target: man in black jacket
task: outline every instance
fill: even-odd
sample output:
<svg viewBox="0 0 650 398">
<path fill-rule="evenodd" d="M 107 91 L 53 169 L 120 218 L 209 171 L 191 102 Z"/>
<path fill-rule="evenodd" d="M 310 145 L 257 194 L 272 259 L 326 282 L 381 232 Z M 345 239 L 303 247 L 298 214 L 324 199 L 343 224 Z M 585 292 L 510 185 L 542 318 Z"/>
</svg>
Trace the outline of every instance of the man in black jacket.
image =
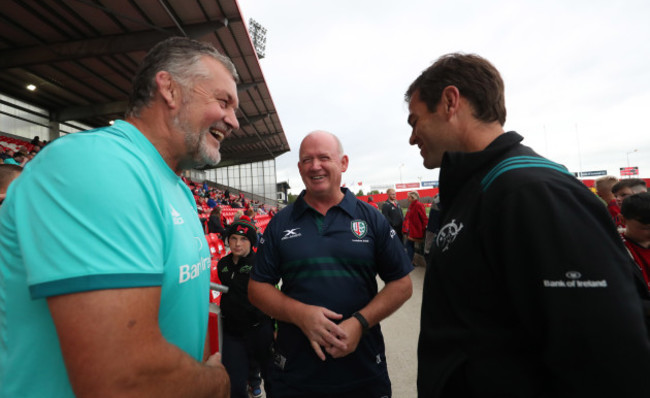
<svg viewBox="0 0 650 398">
<path fill-rule="evenodd" d="M 399 203 L 396 199 L 396 190 L 391 188 L 387 190 L 388 198 L 382 207 L 382 214 L 384 215 L 391 226 L 395 231 L 401 243 L 403 241 L 402 230 L 403 223 L 404 219 L 404 215 L 401 208 Z"/>
<path fill-rule="evenodd" d="M 519 143 L 523 138 L 514 132 L 503 132 L 506 114 L 503 83 L 498 71 L 488 61 L 476 55 L 448 54 L 437 60 L 412 83 L 405 96 L 409 104 L 410 144 L 418 145 L 426 169 L 440 168 L 441 225 L 425 278 L 418 356 L 418 389 L 420 397 L 649 397 L 650 349 L 640 299 L 636 293 L 629 258 L 607 212 L 597 198 L 562 166 L 552 162 Z"/>
</svg>

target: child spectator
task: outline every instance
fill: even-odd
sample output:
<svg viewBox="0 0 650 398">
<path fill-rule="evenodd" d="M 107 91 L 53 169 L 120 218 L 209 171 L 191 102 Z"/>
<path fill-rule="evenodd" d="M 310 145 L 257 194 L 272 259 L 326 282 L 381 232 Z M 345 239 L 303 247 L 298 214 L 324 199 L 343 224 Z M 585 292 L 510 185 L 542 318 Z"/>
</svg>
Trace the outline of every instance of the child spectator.
<svg viewBox="0 0 650 398">
<path fill-rule="evenodd" d="M 630 179 L 624 179 L 620 181 L 612 186 L 612 192 L 615 196 L 617 203 L 620 208 L 624 199 L 629 196 L 639 193 L 647 191 L 646 184 L 644 180 L 636 178 L 632 178 Z M 622 216 L 619 214 L 614 220 L 618 229 L 622 232 L 625 227 L 625 223 Z"/>
<path fill-rule="evenodd" d="M 262 378 L 266 376 L 267 363 L 270 359 L 270 349 L 273 339 L 273 328 L 271 319 L 251 304 L 248 298 L 248 284 L 251 270 L 255 263 L 255 252 L 251 249 L 257 244 L 257 235 L 256 228 L 249 223 L 241 220 L 232 224 L 227 232 L 227 239 L 231 252 L 219 261 L 217 268 L 221 283 L 229 287 L 229 291 L 221 298 L 221 305 L 223 328 L 223 340 L 222 360 L 229 372 L 231 383 L 231 398 L 248 398 L 247 385 L 250 384 L 253 397 L 262 397 L 260 371 Z"/>
<path fill-rule="evenodd" d="M 641 271 L 647 285 L 650 289 L 650 193 L 645 192 L 629 196 L 623 200 L 621 210 L 622 219 L 626 226 L 623 236 L 625 245 Z"/>
</svg>

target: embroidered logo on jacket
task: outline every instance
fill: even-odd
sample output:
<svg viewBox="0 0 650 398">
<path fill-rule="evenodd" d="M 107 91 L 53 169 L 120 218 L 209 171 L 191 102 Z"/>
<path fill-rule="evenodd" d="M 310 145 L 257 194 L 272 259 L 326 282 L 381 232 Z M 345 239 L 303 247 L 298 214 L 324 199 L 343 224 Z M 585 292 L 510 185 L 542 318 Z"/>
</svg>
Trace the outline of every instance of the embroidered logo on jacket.
<svg viewBox="0 0 650 398">
<path fill-rule="evenodd" d="M 294 238 L 301 236 L 301 233 L 297 232 L 295 232 L 301 228 L 293 228 L 295 229 L 291 229 L 283 231 L 286 234 L 280 239 L 282 240 Z"/>
<path fill-rule="evenodd" d="M 436 245 L 441 248 L 441 252 L 448 250 L 449 246 L 453 243 L 457 236 L 463 228 L 463 223 L 456 224 L 455 219 L 452 219 L 452 221 L 443 226 L 440 230 L 436 238 Z"/>
<path fill-rule="evenodd" d="M 367 224 L 365 221 L 361 220 L 353 220 L 351 223 L 351 229 L 355 236 L 360 239 L 361 238 L 365 237 L 368 231 Z"/>
</svg>

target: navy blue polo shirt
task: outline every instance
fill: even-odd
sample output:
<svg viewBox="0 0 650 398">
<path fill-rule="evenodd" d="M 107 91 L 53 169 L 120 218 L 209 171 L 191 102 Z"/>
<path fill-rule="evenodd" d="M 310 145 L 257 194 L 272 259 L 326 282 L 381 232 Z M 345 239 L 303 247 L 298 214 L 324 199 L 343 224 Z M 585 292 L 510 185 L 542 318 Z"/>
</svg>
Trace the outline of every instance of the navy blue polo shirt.
<svg viewBox="0 0 650 398">
<path fill-rule="evenodd" d="M 344 199 L 323 216 L 304 202 L 304 190 L 296 201 L 278 213 L 270 222 L 260 242 L 256 264 L 251 273 L 252 280 L 276 285 L 282 279 L 282 292 L 288 296 L 304 303 L 324 307 L 343 315 L 343 319 L 366 306 L 378 292 L 377 275 L 385 282 L 397 280 L 409 274 L 413 268 L 404 251 L 401 242 L 382 214 L 366 203 L 359 200 L 347 189 L 343 187 Z M 387 376 L 383 338 L 379 325 L 375 326 L 361 340 L 355 352 L 343 358 L 321 361 L 316 355 L 301 330 L 293 324 L 279 322 L 277 348 L 281 357 L 275 370 L 281 372 L 283 381 L 290 385 L 319 392 L 331 392 L 348 391 L 372 382 L 375 378 Z"/>
</svg>

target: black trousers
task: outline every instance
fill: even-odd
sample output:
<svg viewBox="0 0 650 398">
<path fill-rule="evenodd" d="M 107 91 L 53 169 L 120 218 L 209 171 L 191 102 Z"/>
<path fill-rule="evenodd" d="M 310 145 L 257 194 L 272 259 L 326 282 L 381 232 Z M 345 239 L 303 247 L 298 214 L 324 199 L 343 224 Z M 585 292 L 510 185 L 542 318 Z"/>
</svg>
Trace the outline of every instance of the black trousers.
<svg viewBox="0 0 650 398">
<path fill-rule="evenodd" d="M 265 320 L 264 322 L 242 333 L 235 333 L 227 328 L 224 321 L 223 335 L 222 356 L 222 362 L 226 369 L 230 377 L 231 387 L 231 398 L 248 398 L 247 386 L 250 378 L 251 368 L 258 366 L 262 377 L 265 383 L 265 389 L 269 388 L 266 377 L 270 359 L 270 350 L 273 339 L 273 328 L 271 320 Z"/>
</svg>

